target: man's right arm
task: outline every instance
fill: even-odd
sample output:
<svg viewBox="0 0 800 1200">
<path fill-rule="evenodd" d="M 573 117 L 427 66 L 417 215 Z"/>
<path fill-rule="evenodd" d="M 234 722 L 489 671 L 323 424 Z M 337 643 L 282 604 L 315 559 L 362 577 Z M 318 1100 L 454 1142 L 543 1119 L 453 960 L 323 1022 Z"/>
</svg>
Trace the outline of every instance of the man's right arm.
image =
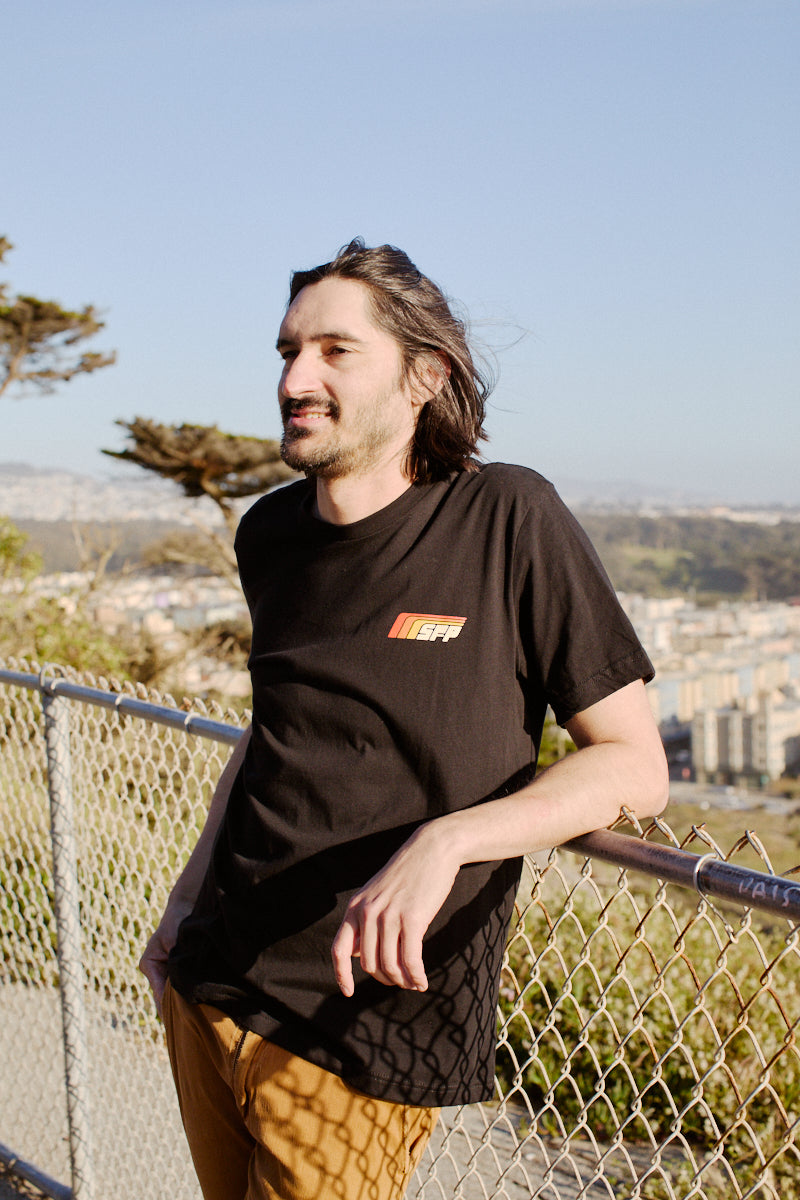
<svg viewBox="0 0 800 1200">
<path fill-rule="evenodd" d="M 225 813 L 234 781 L 243 762 L 250 735 L 249 727 L 239 739 L 221 775 L 214 793 L 203 830 L 187 863 L 171 892 L 162 918 L 146 947 L 138 967 L 146 977 L 151 987 L 159 1014 L 167 975 L 167 962 L 169 954 L 176 941 L 180 924 L 192 910 L 208 867 L 216 835 Z"/>
</svg>

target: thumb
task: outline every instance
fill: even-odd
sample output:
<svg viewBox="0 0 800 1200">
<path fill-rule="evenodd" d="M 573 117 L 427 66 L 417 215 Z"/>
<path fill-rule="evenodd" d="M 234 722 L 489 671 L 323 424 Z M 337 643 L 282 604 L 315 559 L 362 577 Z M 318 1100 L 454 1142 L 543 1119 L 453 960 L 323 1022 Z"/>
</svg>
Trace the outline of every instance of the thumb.
<svg viewBox="0 0 800 1200">
<path fill-rule="evenodd" d="M 354 992 L 354 982 L 352 966 L 352 959 L 359 955 L 359 938 L 356 924 L 351 916 L 346 916 L 341 925 L 334 939 L 331 952 L 333 965 L 337 983 L 342 993 L 346 996 L 352 996 Z"/>
</svg>

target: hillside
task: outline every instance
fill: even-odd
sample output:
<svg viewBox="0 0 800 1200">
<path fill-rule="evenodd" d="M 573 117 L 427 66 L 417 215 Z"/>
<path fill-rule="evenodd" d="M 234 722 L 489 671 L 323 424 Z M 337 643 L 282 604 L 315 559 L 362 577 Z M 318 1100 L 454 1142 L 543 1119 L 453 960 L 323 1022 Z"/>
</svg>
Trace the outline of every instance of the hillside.
<svg viewBox="0 0 800 1200">
<path fill-rule="evenodd" d="M 100 550 L 108 546 L 115 546 L 107 568 L 112 573 L 127 568 L 138 569 L 146 564 L 146 549 L 172 533 L 191 538 L 197 536 L 193 529 L 169 520 L 148 520 L 140 519 L 121 522 L 97 522 L 47 521 L 28 519 L 16 519 L 14 523 L 18 529 L 28 535 L 27 549 L 39 553 L 43 561 L 43 569 L 46 574 L 80 569 L 80 558 L 75 536 L 76 528 L 88 546 Z"/>
<path fill-rule="evenodd" d="M 739 599 L 787 600 L 800 597 L 800 521 L 783 521 L 770 525 L 740 522 L 712 517 L 667 515 L 645 517 L 632 514 L 579 512 L 578 516 L 595 545 L 617 590 L 655 596 L 690 592 L 702 600 Z M 180 537 L 193 537 L 192 529 L 171 520 L 139 520 L 79 524 L 87 539 L 97 545 L 112 540 L 118 544 L 109 569 L 142 565 L 146 548 L 172 532 Z M 46 572 L 76 569 L 79 560 L 70 521 L 15 520 L 18 527 L 29 535 L 29 548 L 41 552 Z"/>
<path fill-rule="evenodd" d="M 785 600 L 800 597 L 800 521 L 781 521 L 771 526 L 703 516 L 662 515 L 654 518 L 627 514 L 578 513 L 579 518 L 594 543 L 617 590 L 655 596 L 689 592 L 701 599 Z"/>
</svg>

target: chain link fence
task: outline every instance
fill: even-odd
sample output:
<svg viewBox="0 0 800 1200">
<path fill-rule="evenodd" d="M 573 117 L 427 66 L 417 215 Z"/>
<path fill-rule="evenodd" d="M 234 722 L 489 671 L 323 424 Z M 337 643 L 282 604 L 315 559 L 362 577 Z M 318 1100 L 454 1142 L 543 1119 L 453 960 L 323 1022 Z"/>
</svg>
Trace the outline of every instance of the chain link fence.
<svg viewBox="0 0 800 1200">
<path fill-rule="evenodd" d="M 527 861 L 502 977 L 495 1104 L 447 1110 L 408 1195 L 414 1200 L 597 1200 L 601 1197 L 652 1200 L 800 1200 L 800 1060 L 796 1040 L 800 1015 L 799 884 L 775 874 L 757 836 L 745 833 L 727 853 L 695 826 L 682 843 L 662 819 L 643 830 L 631 822 Z M 0 667 L 0 1162 L 56 1199 L 200 1200 L 180 1126 L 161 1030 L 136 960 L 199 831 L 218 774 L 242 726 L 236 714 L 176 707 L 166 698 L 59 671 L 33 674 L 27 663 Z"/>
</svg>

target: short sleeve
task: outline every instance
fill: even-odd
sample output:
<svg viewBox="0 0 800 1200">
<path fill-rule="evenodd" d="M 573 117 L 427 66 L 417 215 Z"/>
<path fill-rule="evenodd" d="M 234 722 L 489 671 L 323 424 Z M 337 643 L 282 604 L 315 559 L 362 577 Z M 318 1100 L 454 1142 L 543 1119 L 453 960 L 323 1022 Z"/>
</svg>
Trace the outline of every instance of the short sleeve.
<svg viewBox="0 0 800 1200">
<path fill-rule="evenodd" d="M 588 537 L 550 484 L 540 491 L 521 524 L 515 545 L 514 566 L 519 598 L 521 667 L 531 686 L 543 692 L 561 726 L 583 710 L 639 678 L 648 683 L 655 671 L 616 595 L 612 585 Z"/>
</svg>

